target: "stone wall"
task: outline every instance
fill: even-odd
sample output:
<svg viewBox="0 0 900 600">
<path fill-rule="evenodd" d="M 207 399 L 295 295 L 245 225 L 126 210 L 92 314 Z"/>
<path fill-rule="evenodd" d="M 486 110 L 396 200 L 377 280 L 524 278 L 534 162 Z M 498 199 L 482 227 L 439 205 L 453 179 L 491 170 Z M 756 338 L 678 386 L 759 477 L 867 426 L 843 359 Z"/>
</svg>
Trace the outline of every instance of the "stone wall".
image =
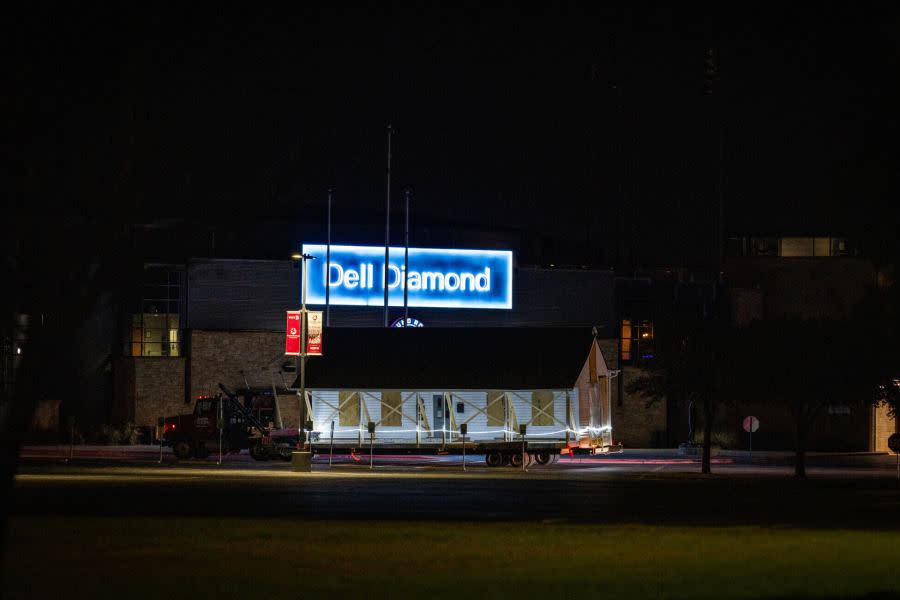
<svg viewBox="0 0 900 600">
<path fill-rule="evenodd" d="M 667 424 L 666 403 L 664 399 L 656 399 L 648 404 L 649 398 L 639 394 L 631 394 L 625 391 L 629 382 L 641 376 L 644 372 L 637 367 L 625 366 L 619 375 L 624 379 L 621 384 L 623 390 L 620 403 L 614 393 L 613 400 L 613 430 L 615 440 L 622 442 L 626 448 L 641 448 L 660 447 L 665 445 Z"/>
<path fill-rule="evenodd" d="M 889 409 L 887 405 L 877 406 L 872 408 L 872 430 L 871 451 L 878 452 L 890 452 L 888 445 L 888 438 L 894 433 L 898 432 L 898 424 L 897 419 L 889 416 Z"/>
<path fill-rule="evenodd" d="M 132 357 L 117 360 L 114 366 L 114 400 L 111 418 L 113 425 L 131 421 L 140 426 L 155 426 L 157 418 L 193 411 L 191 404 L 185 401 L 185 357 Z"/>
<path fill-rule="evenodd" d="M 217 331 L 195 330 L 190 333 L 190 363 L 191 397 L 219 393 L 219 382 L 233 389 L 249 387 L 268 387 L 275 383 L 276 387 L 282 387 L 284 383 L 293 385 L 294 373 L 286 373 L 281 377 L 281 365 L 290 358 L 284 356 L 284 333 L 263 331 Z"/>
</svg>

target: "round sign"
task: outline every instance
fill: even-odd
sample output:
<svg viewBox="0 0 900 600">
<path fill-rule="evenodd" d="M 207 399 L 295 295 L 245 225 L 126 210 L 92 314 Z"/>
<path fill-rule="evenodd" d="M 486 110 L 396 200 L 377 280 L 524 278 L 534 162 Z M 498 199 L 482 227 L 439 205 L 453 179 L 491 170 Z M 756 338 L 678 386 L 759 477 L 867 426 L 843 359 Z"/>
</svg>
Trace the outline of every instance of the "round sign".
<svg viewBox="0 0 900 600">
<path fill-rule="evenodd" d="M 391 327 L 399 328 L 406 327 L 423 327 L 424 325 L 422 322 L 412 317 L 407 318 L 405 322 L 402 316 L 394 321 L 391 325 Z"/>
<path fill-rule="evenodd" d="M 891 450 L 896 453 L 900 454 L 900 433 L 894 433 L 889 437 L 888 441 L 888 445 Z"/>
<path fill-rule="evenodd" d="M 757 431 L 759 427 L 759 420 L 754 416 L 748 416 L 743 419 L 742 425 L 745 432 L 752 433 Z"/>
</svg>

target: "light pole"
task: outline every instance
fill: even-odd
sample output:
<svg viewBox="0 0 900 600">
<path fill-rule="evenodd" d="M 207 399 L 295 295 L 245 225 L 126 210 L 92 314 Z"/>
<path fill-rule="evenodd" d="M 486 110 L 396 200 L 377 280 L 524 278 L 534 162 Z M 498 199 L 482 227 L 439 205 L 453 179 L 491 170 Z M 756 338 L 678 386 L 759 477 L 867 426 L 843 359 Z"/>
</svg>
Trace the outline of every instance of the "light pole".
<svg viewBox="0 0 900 600">
<path fill-rule="evenodd" d="M 299 294 L 301 305 L 301 331 L 300 342 L 301 344 L 300 353 L 297 358 L 300 377 L 300 387 L 299 391 L 300 409 L 300 417 L 298 425 L 298 430 L 302 431 L 306 421 L 305 374 L 305 368 L 307 357 L 307 312 L 305 303 L 306 295 L 306 290 L 307 270 L 305 264 L 307 260 L 315 260 L 315 256 L 296 251 L 291 254 L 292 260 L 297 261 L 300 269 L 300 275 L 298 278 L 300 287 Z M 305 442 L 305 435 L 302 440 Z"/>
</svg>

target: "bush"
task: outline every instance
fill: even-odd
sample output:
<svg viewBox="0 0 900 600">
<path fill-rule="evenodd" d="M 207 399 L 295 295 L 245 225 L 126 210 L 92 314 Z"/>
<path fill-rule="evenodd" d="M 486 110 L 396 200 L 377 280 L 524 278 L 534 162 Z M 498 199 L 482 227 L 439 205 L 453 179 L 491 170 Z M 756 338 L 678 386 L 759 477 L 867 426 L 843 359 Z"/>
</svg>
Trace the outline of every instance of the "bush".
<svg viewBox="0 0 900 600">
<path fill-rule="evenodd" d="M 98 424 L 88 425 L 83 429 L 75 428 L 73 443 L 78 444 L 117 445 L 137 445 L 144 442 L 148 436 L 145 429 L 131 422 L 128 422 L 119 427 L 106 424 Z M 67 440 L 69 435 L 64 435 Z"/>
<path fill-rule="evenodd" d="M 723 449 L 731 449 L 735 447 L 736 443 L 736 437 L 735 433 L 726 431 L 713 431 L 711 439 L 712 445 L 717 446 Z M 695 432 L 695 440 L 698 445 L 703 444 L 704 440 L 704 432 L 701 430 Z"/>
<path fill-rule="evenodd" d="M 142 439 L 144 436 L 142 428 L 130 422 L 126 422 L 121 429 L 121 443 L 128 445 L 135 445 L 141 443 Z"/>
</svg>

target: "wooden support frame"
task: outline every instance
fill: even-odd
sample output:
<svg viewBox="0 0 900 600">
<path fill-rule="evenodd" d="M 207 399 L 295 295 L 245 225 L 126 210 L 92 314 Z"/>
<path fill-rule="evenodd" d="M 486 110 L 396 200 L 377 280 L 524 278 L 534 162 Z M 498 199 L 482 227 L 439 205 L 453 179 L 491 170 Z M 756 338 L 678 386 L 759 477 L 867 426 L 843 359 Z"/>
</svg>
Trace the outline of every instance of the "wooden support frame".
<svg viewBox="0 0 900 600">
<path fill-rule="evenodd" d="M 562 390 L 533 390 L 530 392 L 539 391 L 550 391 L 553 395 L 553 402 L 551 406 L 550 412 L 534 404 L 533 400 L 524 398 L 518 392 L 507 392 L 507 393 L 520 400 L 533 409 L 538 411 L 538 413 L 548 417 L 554 422 L 550 425 L 541 425 L 541 427 L 559 425 L 566 429 L 567 424 L 556 417 L 552 408 L 555 405 L 557 392 Z M 525 423 L 527 426 L 531 426 L 533 420 L 533 416 Z M 513 431 L 517 431 L 517 426 L 513 429 Z"/>
</svg>

